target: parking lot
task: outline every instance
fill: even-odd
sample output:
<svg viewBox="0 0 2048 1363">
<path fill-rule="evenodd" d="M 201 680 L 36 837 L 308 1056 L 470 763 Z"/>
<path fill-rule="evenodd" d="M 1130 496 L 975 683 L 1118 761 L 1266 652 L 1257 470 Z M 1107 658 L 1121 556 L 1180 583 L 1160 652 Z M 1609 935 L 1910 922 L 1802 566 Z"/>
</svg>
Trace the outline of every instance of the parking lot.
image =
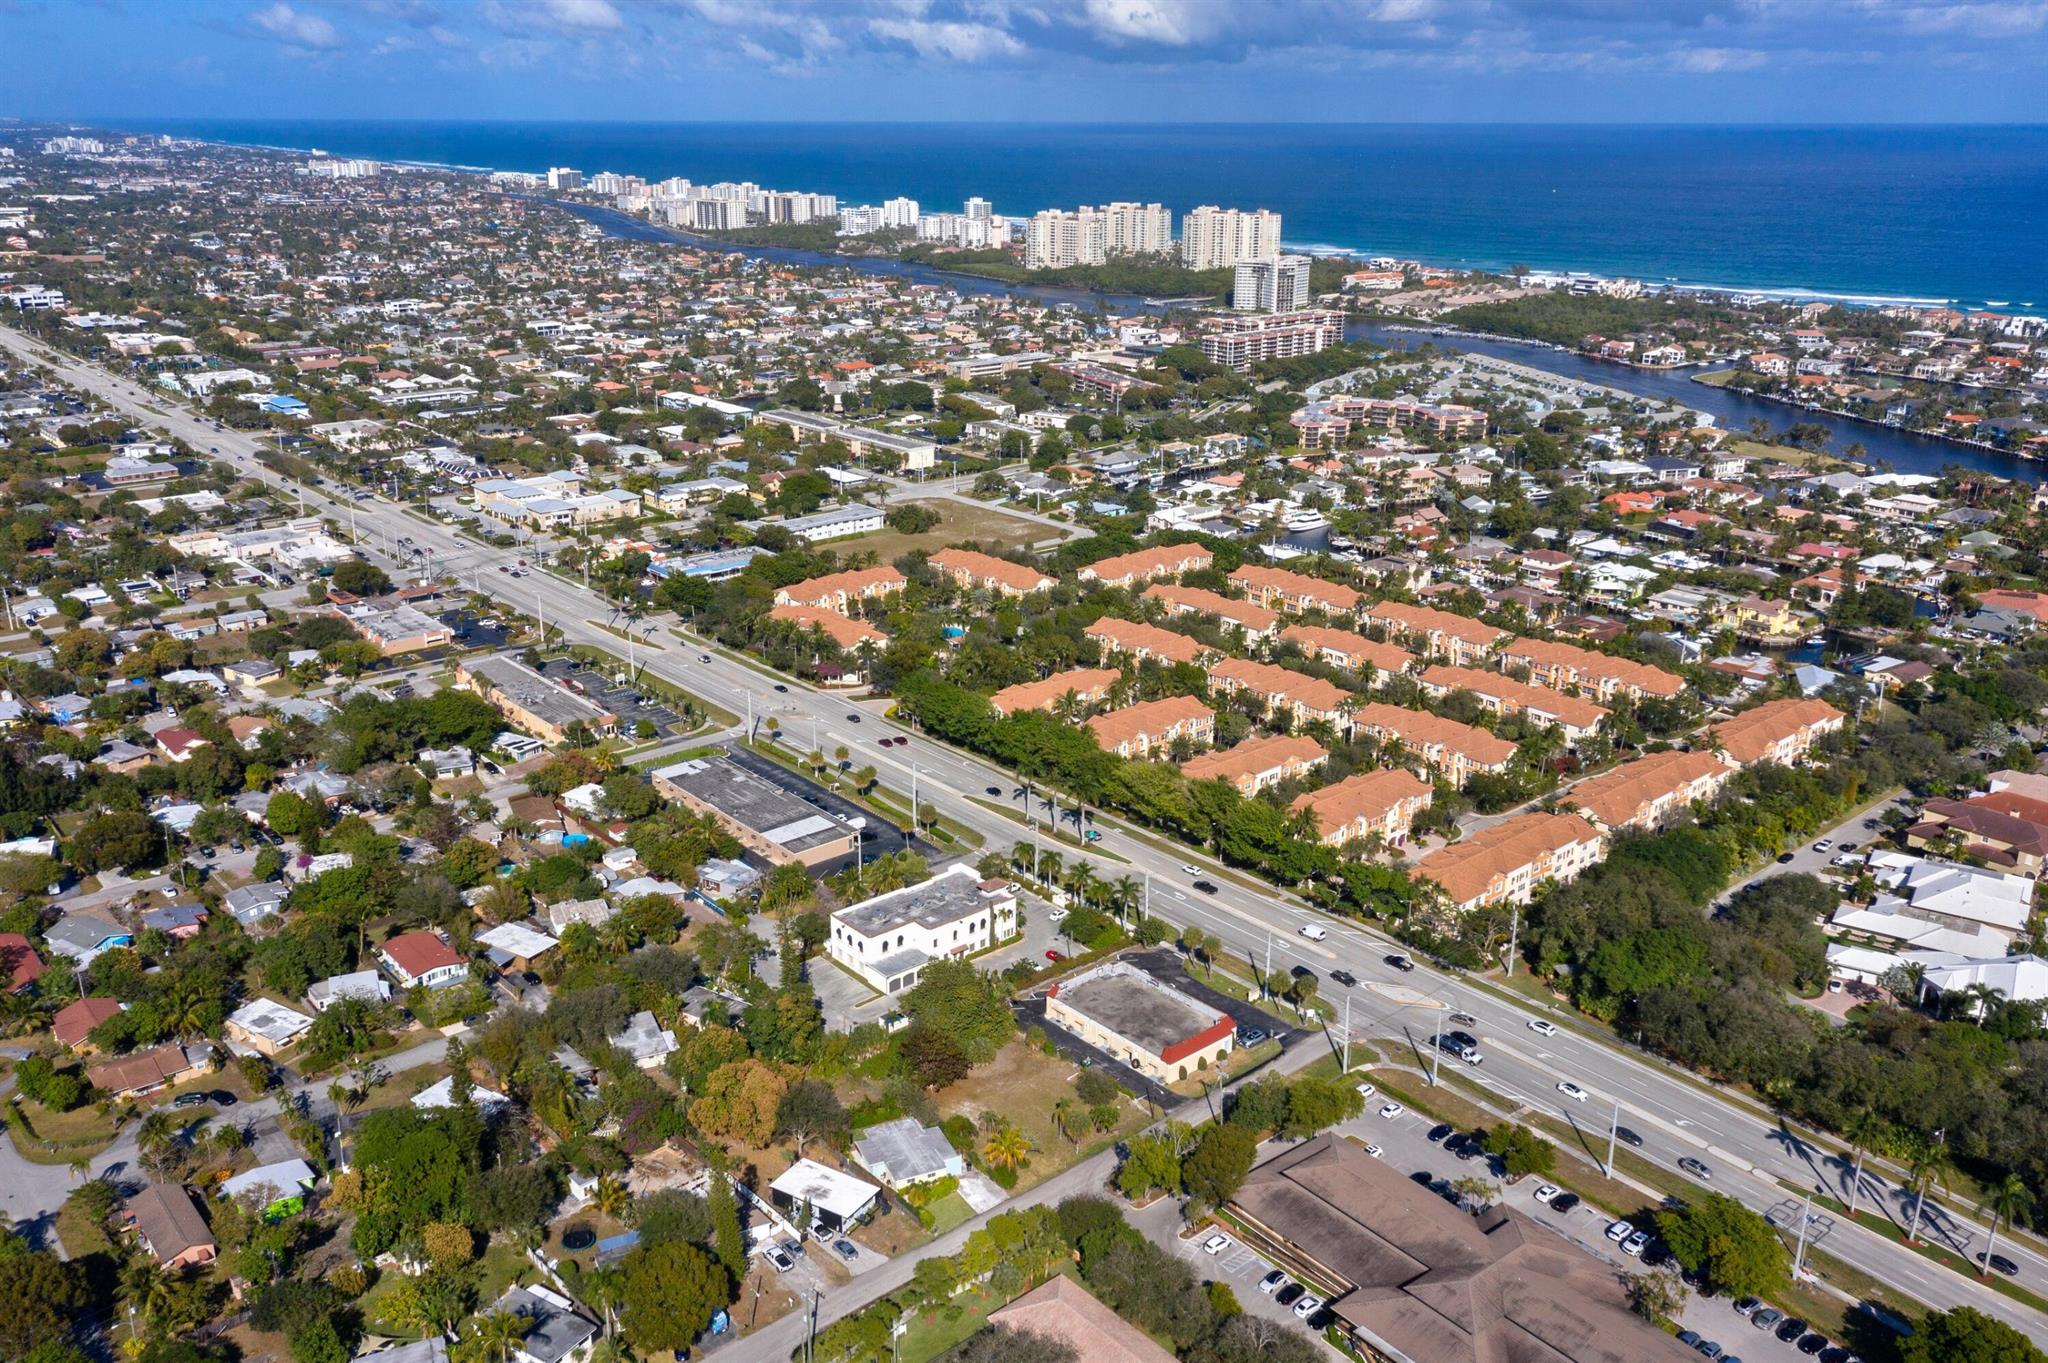
<svg viewBox="0 0 2048 1363">
<path fill-rule="evenodd" d="M 910 846 L 935 863 L 946 854 L 922 840 L 911 840 L 900 827 L 809 779 L 745 748 L 734 746 L 726 748 L 725 755 L 735 764 L 843 820 L 864 819 L 861 857 L 868 862 Z M 814 874 L 829 876 L 852 865 L 853 859 L 847 858 L 813 867 Z"/>
<path fill-rule="evenodd" d="M 1340 1133 L 1380 1147 L 1383 1160 L 1409 1174 L 1426 1171 L 1439 1181 L 1481 1176 L 1501 1187 L 1499 1199 L 1615 1270 L 1632 1273 L 1644 1271 L 1643 1260 L 1626 1255 L 1605 1235 L 1613 1217 L 1580 1201 L 1562 1211 L 1535 1200 L 1543 1180 L 1532 1177 L 1506 1187 L 1484 1157 L 1462 1160 L 1427 1136 L 1437 1123 L 1412 1109 L 1388 1120 L 1377 1115 L 1386 1098 L 1382 1095 L 1369 1099 L 1364 1115 L 1337 1128 Z M 1730 1297 L 1705 1297 L 1692 1292 L 1678 1319 L 1680 1328 L 1723 1346 L 1723 1363 L 1804 1363 L 1817 1356 L 1829 1363 L 1846 1363 L 1855 1356 L 1843 1349 L 1810 1355 L 1737 1314 Z"/>
<path fill-rule="evenodd" d="M 642 721 L 652 726 L 658 735 L 671 736 L 689 732 L 690 728 L 677 713 L 655 698 L 627 686 L 616 686 L 609 676 L 598 670 L 579 666 L 565 659 L 544 661 L 539 671 L 556 682 L 574 681 L 589 699 L 611 711 L 616 716 L 620 732 L 630 736 Z"/>
</svg>

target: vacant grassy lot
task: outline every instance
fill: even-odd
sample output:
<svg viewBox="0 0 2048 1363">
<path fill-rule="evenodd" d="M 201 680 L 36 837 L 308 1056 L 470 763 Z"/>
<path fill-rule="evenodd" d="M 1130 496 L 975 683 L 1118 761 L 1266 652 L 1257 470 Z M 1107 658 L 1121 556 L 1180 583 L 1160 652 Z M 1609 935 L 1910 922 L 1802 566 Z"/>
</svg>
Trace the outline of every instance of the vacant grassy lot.
<svg viewBox="0 0 2048 1363">
<path fill-rule="evenodd" d="M 1044 1054 L 1019 1037 L 1006 1046 L 993 1061 L 936 1095 L 944 1114 L 963 1114 L 979 1122 L 984 1112 L 993 1112 L 1015 1124 L 1033 1143 L 1029 1163 L 1019 1171 L 1018 1189 L 1034 1185 L 1078 1161 L 1091 1150 L 1142 1127 L 1148 1119 L 1148 1107 L 1131 1099 L 1122 1103 L 1119 1124 L 1110 1132 L 1076 1131 L 1073 1141 L 1060 1133 L 1053 1119 L 1053 1105 L 1063 1098 L 1076 1098 L 1073 1082 L 1079 1071 L 1069 1061 Z"/>
<path fill-rule="evenodd" d="M 942 520 L 929 531 L 906 535 L 892 529 L 854 539 L 836 542 L 830 546 L 850 553 L 873 550 L 885 564 L 916 548 L 932 552 L 971 539 L 991 548 L 1019 548 L 1059 537 L 1059 532 L 1049 527 L 1013 516 L 996 507 L 968 506 L 942 499 L 923 503 L 939 513 Z"/>
</svg>

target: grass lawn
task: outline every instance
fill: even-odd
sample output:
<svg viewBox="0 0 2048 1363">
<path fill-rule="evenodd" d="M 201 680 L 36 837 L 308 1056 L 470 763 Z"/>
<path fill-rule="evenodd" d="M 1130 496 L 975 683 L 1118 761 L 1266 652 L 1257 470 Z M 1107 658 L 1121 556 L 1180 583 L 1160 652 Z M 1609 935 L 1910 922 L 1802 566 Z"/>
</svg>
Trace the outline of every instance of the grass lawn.
<svg viewBox="0 0 2048 1363">
<path fill-rule="evenodd" d="M 112 1250 L 112 1243 L 103 1226 L 84 1215 L 68 1202 L 60 1207 L 54 1218 L 55 1231 L 69 1259 L 76 1260 L 96 1252 Z"/>
<path fill-rule="evenodd" d="M 874 551 L 885 565 L 913 549 L 937 550 L 972 539 L 992 548 L 1018 548 L 1064 537 L 1060 531 L 988 506 L 967 506 L 944 499 L 921 503 L 937 511 L 942 519 L 931 530 L 909 535 L 890 529 L 843 542 L 850 552 Z"/>
<path fill-rule="evenodd" d="M 995 1059 L 935 1096 L 945 1115 L 962 1114 L 979 1121 L 983 1113 L 993 1112 L 1015 1124 L 1033 1144 L 1029 1163 L 1019 1171 L 1018 1189 L 1029 1187 L 1075 1163 L 1095 1149 L 1142 1127 L 1149 1119 L 1144 1105 L 1126 1101 L 1116 1127 L 1108 1133 L 1087 1132 L 1074 1141 L 1059 1133 L 1052 1116 L 1053 1105 L 1062 1098 L 1076 1098 L 1073 1081 L 1080 1071 L 1067 1060 L 1044 1054 L 1019 1037 L 1011 1041 Z"/>
<path fill-rule="evenodd" d="M 926 1208 L 933 1217 L 933 1234 L 942 1234 L 962 1224 L 974 1215 L 973 1210 L 960 1193 L 956 1189 Z"/>
<path fill-rule="evenodd" d="M 11 1102 L 12 1111 L 21 1119 L 7 1121 L 7 1129 L 17 1151 L 31 1163 L 64 1166 L 77 1159 L 94 1157 L 112 1143 L 118 1129 L 115 1120 L 102 1114 L 90 1103 L 62 1114 L 22 1098 Z"/>
<path fill-rule="evenodd" d="M 1836 465 L 1844 462 L 1840 456 L 1796 447 L 1747 439 L 1736 439 L 1728 442 L 1727 448 L 1737 455 L 1799 465 Z"/>
<path fill-rule="evenodd" d="M 1002 1298 L 984 1289 L 954 1298 L 944 1306 L 926 1309 L 915 1314 L 901 1339 L 899 1356 L 903 1363 L 926 1363 L 956 1346 L 985 1326 L 989 1315 L 1007 1303 Z"/>
</svg>

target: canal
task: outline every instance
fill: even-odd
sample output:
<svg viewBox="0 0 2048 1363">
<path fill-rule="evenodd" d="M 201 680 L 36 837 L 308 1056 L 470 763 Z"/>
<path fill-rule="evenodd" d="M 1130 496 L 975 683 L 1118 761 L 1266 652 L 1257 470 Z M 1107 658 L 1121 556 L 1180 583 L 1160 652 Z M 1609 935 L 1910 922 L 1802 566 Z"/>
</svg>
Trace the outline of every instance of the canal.
<svg viewBox="0 0 2048 1363">
<path fill-rule="evenodd" d="M 1682 404 L 1713 416 L 1718 427 L 1740 434 L 1759 418 L 1775 433 L 1796 424 L 1818 425 L 1829 433 L 1828 450 L 1838 455 L 1860 443 L 1865 462 L 1901 473 L 1937 475 L 1947 468 L 1960 467 L 2029 483 L 2042 481 L 2042 467 L 2018 457 L 1798 407 L 1691 381 L 1687 371 L 1658 371 L 1604 362 L 1541 344 L 1459 334 L 1442 336 L 1355 320 L 1346 326 L 1346 338 L 1411 349 L 1423 344 L 1492 356 L 1577 382 L 1602 385 L 1646 398 Z M 1023 296 L 1049 304 L 1125 313 L 1160 308 L 1143 297 L 1034 285 L 1013 284 L 886 257 L 854 257 L 787 247 L 743 246 L 675 231 L 612 209 L 534 196 L 513 196 L 563 207 L 621 240 L 669 242 L 805 267 L 852 269 L 982 296 Z"/>
</svg>

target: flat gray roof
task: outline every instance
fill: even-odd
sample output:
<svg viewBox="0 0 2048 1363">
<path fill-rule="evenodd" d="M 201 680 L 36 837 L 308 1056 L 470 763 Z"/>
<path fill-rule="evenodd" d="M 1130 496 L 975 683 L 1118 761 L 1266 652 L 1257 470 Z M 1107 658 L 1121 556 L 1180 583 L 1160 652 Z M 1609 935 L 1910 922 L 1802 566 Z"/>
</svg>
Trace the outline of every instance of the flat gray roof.
<svg viewBox="0 0 2048 1363">
<path fill-rule="evenodd" d="M 964 863 L 958 863 L 921 884 L 892 891 L 844 908 L 834 915 L 834 919 L 865 937 L 877 937 L 912 923 L 927 930 L 941 927 L 981 911 L 986 903 L 979 890 L 980 874 Z"/>
<path fill-rule="evenodd" d="M 563 729 L 579 720 L 589 724 L 603 724 L 609 717 L 608 711 L 543 676 L 509 654 L 498 654 L 463 662 L 462 669 L 529 713 Z"/>
<path fill-rule="evenodd" d="M 1157 1056 L 1213 1026 L 1223 1015 L 1132 967 L 1118 961 L 1059 984 L 1056 1001 Z"/>
<path fill-rule="evenodd" d="M 775 784 L 721 757 L 688 760 L 657 770 L 653 776 L 666 781 L 745 828 L 796 854 L 853 835 L 853 829 Z"/>
</svg>

